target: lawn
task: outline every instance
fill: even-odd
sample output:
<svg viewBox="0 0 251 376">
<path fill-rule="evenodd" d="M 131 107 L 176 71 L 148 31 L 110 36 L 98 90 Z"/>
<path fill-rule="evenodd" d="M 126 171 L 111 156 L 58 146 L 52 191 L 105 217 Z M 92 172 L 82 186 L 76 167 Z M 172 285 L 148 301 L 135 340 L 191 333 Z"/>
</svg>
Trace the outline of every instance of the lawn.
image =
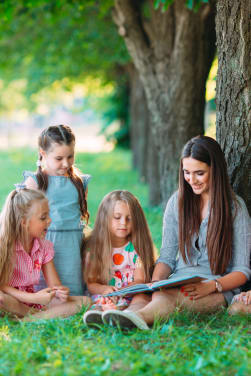
<svg viewBox="0 0 251 376">
<path fill-rule="evenodd" d="M 150 332 L 132 331 L 125 334 L 118 329 L 104 327 L 99 330 L 86 328 L 82 322 L 81 314 L 64 320 L 59 319 L 34 323 L 16 323 L 4 318 L 0 319 L 0 375 L 86 375 L 154 375 L 237 375 L 251 375 L 250 316 L 229 317 L 225 310 L 213 315 L 199 315 L 175 312 L 166 324 L 157 323 Z M 76 164 L 83 172 L 91 174 L 93 178 L 89 185 L 88 204 L 91 217 L 90 225 L 93 224 L 99 202 L 106 193 L 115 189 L 128 189 L 139 198 L 146 215 L 156 247 L 159 249 L 161 242 L 161 233 L 162 211 L 160 207 L 150 208 L 147 203 L 147 187 L 139 182 L 136 172 L 130 169 L 130 152 L 116 151 L 111 153 L 89 154 L 78 154 Z M 0 153 L 0 170 L 1 174 L 0 199 L 1 207 L 8 192 L 13 189 L 13 184 L 22 180 L 23 169 L 35 170 L 36 152 L 32 150 L 16 150 Z"/>
</svg>

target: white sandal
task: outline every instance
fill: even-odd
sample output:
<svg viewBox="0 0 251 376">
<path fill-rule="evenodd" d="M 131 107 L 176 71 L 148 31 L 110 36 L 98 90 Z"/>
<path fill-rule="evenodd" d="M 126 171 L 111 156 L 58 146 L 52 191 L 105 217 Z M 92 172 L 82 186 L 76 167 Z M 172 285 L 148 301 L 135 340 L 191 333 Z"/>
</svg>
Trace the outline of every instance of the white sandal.
<svg viewBox="0 0 251 376">
<path fill-rule="evenodd" d="M 84 323 L 88 326 L 92 326 L 101 325 L 103 324 L 102 315 L 103 312 L 98 310 L 90 310 L 84 313 L 83 318 Z"/>
<path fill-rule="evenodd" d="M 129 310 L 120 311 L 122 310 L 108 310 L 103 312 L 102 317 L 104 323 L 113 326 L 119 325 L 122 328 L 130 329 L 137 328 L 143 330 L 149 330 L 149 328 L 145 321 L 138 315 L 134 312 Z"/>
</svg>

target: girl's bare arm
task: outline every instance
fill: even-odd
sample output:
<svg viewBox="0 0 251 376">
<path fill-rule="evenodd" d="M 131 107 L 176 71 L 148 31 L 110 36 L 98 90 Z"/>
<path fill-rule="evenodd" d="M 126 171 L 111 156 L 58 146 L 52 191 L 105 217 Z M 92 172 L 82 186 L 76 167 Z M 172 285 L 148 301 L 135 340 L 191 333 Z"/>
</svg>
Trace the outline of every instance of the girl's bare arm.
<svg viewBox="0 0 251 376">
<path fill-rule="evenodd" d="M 69 296 L 69 288 L 65 286 L 62 286 L 62 284 L 59 277 L 54 264 L 53 260 L 52 260 L 47 263 L 42 265 L 42 270 L 47 286 L 51 287 L 55 292 L 56 290 L 56 297 L 63 301 L 67 301 Z"/>
<path fill-rule="evenodd" d="M 23 303 L 34 304 L 48 304 L 51 300 L 54 297 L 55 293 L 51 288 L 47 288 L 40 291 L 36 293 L 31 293 L 24 291 L 22 291 L 13 287 L 9 286 L 4 286 L 0 288 L 2 291 L 18 300 L 19 301 Z"/>
</svg>

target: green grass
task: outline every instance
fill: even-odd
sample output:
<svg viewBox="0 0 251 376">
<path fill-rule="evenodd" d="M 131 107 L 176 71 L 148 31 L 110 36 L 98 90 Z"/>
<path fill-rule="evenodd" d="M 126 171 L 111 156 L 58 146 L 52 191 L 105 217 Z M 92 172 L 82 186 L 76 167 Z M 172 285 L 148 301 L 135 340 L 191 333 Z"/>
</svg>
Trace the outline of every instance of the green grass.
<svg viewBox="0 0 251 376">
<path fill-rule="evenodd" d="M 82 323 L 81 313 L 64 321 L 59 319 L 34 323 L 16 323 L 4 318 L 0 319 L 0 375 L 117 375 L 198 375 L 235 375 L 242 376 L 251 374 L 250 316 L 229 317 L 226 310 L 213 315 L 197 315 L 186 312 L 182 313 L 175 312 L 167 323 L 163 324 L 156 323 L 150 332 L 131 331 L 125 334 L 119 330 L 104 327 L 99 330 L 87 329 Z M 78 154 L 77 165 L 84 172 L 89 173 L 94 177 L 89 185 L 88 202 L 92 225 L 94 221 L 98 205 L 103 196 L 109 191 L 122 188 L 129 190 L 138 197 L 144 209 L 156 246 L 160 248 L 162 213 L 161 208 L 149 208 L 147 204 L 147 187 L 138 182 L 137 173 L 130 170 L 130 153 L 122 151 L 117 151 L 107 154 Z M 34 170 L 37 152 L 30 150 L 0 152 L 0 170 L 2 179 L 0 186 L 0 205 L 1 207 L 8 192 L 13 189 L 13 184 L 21 181 L 23 169 Z"/>
</svg>

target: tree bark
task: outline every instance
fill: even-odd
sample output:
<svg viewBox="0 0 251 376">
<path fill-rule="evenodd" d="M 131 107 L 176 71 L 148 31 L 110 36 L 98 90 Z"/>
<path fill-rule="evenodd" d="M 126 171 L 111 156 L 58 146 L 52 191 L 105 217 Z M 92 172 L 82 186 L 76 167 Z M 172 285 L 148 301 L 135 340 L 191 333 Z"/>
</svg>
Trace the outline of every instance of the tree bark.
<svg viewBox="0 0 251 376">
<path fill-rule="evenodd" d="M 216 104 L 217 108 L 216 121 L 216 136 L 223 149 L 227 161 L 230 179 L 232 185 L 235 192 L 239 194 L 245 201 L 251 215 L 251 183 L 250 179 L 251 163 L 251 150 L 250 146 L 251 130 L 251 80 L 250 47 L 251 40 L 250 29 L 250 15 L 251 7 L 250 0 L 220 0 L 217 5 L 216 27 L 218 54 L 218 69 L 216 95 Z"/>
<path fill-rule="evenodd" d="M 153 141 L 151 115 L 148 109 L 146 98 L 143 86 L 139 77 L 139 75 L 133 64 L 129 64 L 128 69 L 130 80 L 130 139 L 131 145 L 133 166 L 138 170 L 141 180 L 148 183 L 149 187 L 149 205 L 154 206 L 160 204 L 161 197 L 160 190 L 160 182 L 158 164 L 158 155 L 155 144 Z"/>
<path fill-rule="evenodd" d="M 114 19 L 118 26 L 120 35 L 124 37 L 127 47 L 140 76 L 146 95 L 149 109 L 152 119 L 152 131 L 159 155 L 159 167 L 161 190 L 161 198 L 164 204 L 177 186 L 179 157 L 183 146 L 187 140 L 196 135 L 204 133 L 205 84 L 215 51 L 214 8 L 212 4 L 203 4 L 198 12 L 190 11 L 185 5 L 185 0 L 175 0 L 166 12 L 153 10 L 153 1 L 149 0 L 144 2 L 137 0 L 115 0 Z M 143 6 L 149 6 L 149 17 L 145 19 Z"/>
<path fill-rule="evenodd" d="M 145 157 L 147 148 L 148 134 L 148 114 L 145 97 L 144 89 L 139 78 L 138 73 L 133 64 L 131 64 L 128 67 L 130 86 L 130 101 L 129 99 L 130 107 L 130 141 L 132 153 L 133 158 L 132 159 L 133 167 L 139 171 L 140 176 L 143 181 L 146 181 L 147 172 L 146 169 Z"/>
</svg>

